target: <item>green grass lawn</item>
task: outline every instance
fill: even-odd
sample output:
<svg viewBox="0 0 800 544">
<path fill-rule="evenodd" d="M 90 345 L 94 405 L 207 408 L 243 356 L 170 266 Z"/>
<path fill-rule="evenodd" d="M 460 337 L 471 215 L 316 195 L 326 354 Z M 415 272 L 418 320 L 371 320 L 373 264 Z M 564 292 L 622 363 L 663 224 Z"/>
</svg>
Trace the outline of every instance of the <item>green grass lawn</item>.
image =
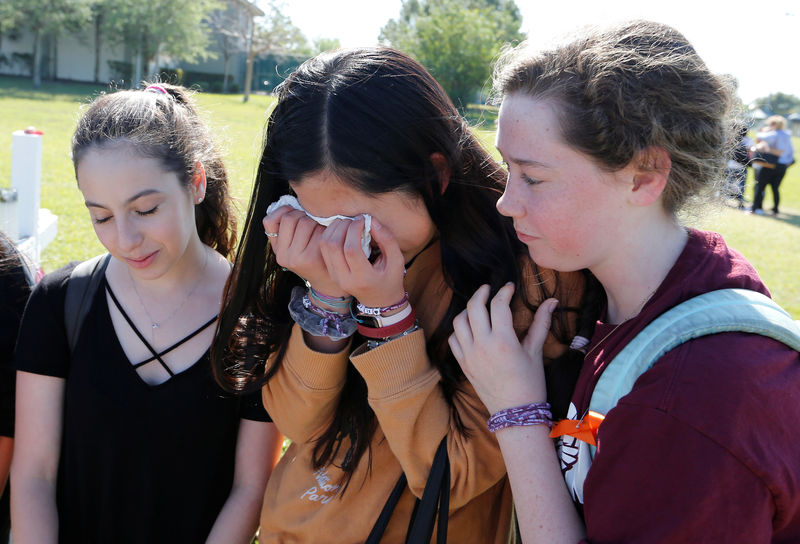
<svg viewBox="0 0 800 544">
<path fill-rule="evenodd" d="M 79 192 L 76 187 L 69 151 L 71 134 L 81 107 L 105 88 L 91 85 L 59 83 L 46 83 L 38 90 L 33 90 L 28 79 L 0 77 L 0 165 L 0 188 L 10 184 L 11 132 L 33 125 L 44 132 L 41 204 L 59 217 L 58 237 L 44 252 L 42 265 L 49 272 L 71 260 L 82 260 L 103 251 L 94 234 Z M 774 298 L 796 318 L 800 318 L 800 164 L 789 169 L 781 187 L 781 214 L 778 218 L 747 215 L 727 206 L 683 219 L 686 224 L 723 233 L 729 244 L 747 256 L 770 287 Z M 203 94 L 197 94 L 197 99 L 223 151 L 229 171 L 233 195 L 239 199 L 241 214 L 245 211 L 261 146 L 266 115 L 273 98 L 261 95 L 252 95 L 248 103 L 242 103 L 240 95 Z M 488 149 L 493 150 L 496 110 L 474 106 L 466 114 L 478 137 Z M 771 194 L 769 190 L 763 208 L 771 209 Z M 746 196 L 752 199 L 752 178 Z M 800 140 L 795 139 L 795 149 L 800 153 Z"/>
</svg>

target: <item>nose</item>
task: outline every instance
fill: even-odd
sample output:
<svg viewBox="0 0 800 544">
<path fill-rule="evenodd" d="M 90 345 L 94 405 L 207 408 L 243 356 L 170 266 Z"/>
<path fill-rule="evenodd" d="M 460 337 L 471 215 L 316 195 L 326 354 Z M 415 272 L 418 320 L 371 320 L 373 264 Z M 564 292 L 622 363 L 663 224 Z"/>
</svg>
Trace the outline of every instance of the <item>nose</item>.
<svg viewBox="0 0 800 544">
<path fill-rule="evenodd" d="M 515 190 L 515 184 L 512 183 L 509 176 L 503 195 L 497 200 L 496 207 L 500 214 L 509 217 L 518 217 L 522 215 L 524 211 Z"/>
<path fill-rule="evenodd" d="M 127 218 L 124 218 L 116 221 L 117 231 L 117 247 L 123 252 L 129 252 L 135 249 L 141 242 L 143 238 L 140 230 L 136 224 L 136 222 Z"/>
</svg>

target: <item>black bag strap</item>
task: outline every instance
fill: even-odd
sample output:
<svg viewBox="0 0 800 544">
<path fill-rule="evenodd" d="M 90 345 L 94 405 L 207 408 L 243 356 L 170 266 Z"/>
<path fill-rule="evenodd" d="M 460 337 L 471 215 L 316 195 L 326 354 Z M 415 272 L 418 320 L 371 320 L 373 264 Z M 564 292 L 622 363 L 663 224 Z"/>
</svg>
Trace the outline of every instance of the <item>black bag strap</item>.
<svg viewBox="0 0 800 544">
<path fill-rule="evenodd" d="M 64 322 L 70 353 L 74 351 L 85 318 L 89 311 L 95 294 L 104 277 L 105 270 L 110 259 L 110 254 L 106 253 L 80 263 L 71 272 L 67 285 L 64 308 Z"/>
<path fill-rule="evenodd" d="M 399 499 L 406 487 L 407 481 L 405 474 L 402 473 L 385 504 L 365 543 L 366 544 L 378 544 L 383 535 Z"/>
<path fill-rule="evenodd" d="M 406 544 L 430 543 L 438 507 L 439 519 L 437 537 L 437 544 L 445 544 L 446 539 L 449 503 L 450 481 L 449 459 L 447 452 L 447 436 L 445 436 L 438 447 L 421 500 L 418 505 L 407 535 Z"/>
<path fill-rule="evenodd" d="M 410 520 L 406 538 L 406 544 L 421 544 L 430 542 L 438 508 L 437 544 L 446 544 L 447 530 L 449 514 L 450 476 L 449 458 L 447 451 L 447 435 L 442 440 L 436 452 L 421 500 L 417 498 Z M 379 544 L 399 499 L 406 487 L 407 481 L 405 474 L 401 475 L 364 544 Z"/>
</svg>

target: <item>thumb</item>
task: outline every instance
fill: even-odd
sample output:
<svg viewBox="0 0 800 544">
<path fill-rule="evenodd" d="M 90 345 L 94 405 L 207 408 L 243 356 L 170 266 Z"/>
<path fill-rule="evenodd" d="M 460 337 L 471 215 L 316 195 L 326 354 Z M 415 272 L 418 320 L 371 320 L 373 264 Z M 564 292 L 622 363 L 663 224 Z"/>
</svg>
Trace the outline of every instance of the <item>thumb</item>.
<svg viewBox="0 0 800 544">
<path fill-rule="evenodd" d="M 404 263 L 403 254 L 394 236 L 387 228 L 382 225 L 373 216 L 372 221 L 372 227 L 370 232 L 373 240 L 375 241 L 386 261 L 386 267 L 396 267 L 402 268 Z"/>
<path fill-rule="evenodd" d="M 523 342 L 523 348 L 530 357 L 535 358 L 541 356 L 543 346 L 550 330 L 552 313 L 559 303 L 558 299 L 550 298 L 543 302 L 536 311 L 533 321 Z"/>
</svg>

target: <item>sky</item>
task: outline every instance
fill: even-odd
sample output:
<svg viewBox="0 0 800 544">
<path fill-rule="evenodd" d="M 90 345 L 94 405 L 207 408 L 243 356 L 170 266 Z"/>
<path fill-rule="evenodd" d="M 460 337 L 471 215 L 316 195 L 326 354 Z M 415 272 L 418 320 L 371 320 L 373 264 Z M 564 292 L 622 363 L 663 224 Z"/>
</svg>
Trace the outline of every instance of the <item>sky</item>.
<svg viewBox="0 0 800 544">
<path fill-rule="evenodd" d="M 751 0 L 565 0 L 516 0 L 523 16 L 522 30 L 536 46 L 545 46 L 566 33 L 586 24 L 602 24 L 632 18 L 643 18 L 669 24 L 683 33 L 714 72 L 734 74 L 739 83 L 739 95 L 746 104 L 776 91 L 800 96 L 800 0 L 771 0 L 762 3 Z M 338 38 L 343 47 L 376 45 L 381 27 L 390 19 L 399 16 L 401 0 L 285 0 L 282 9 L 310 40 L 321 37 Z M 263 7 L 266 0 L 258 0 Z"/>
</svg>

